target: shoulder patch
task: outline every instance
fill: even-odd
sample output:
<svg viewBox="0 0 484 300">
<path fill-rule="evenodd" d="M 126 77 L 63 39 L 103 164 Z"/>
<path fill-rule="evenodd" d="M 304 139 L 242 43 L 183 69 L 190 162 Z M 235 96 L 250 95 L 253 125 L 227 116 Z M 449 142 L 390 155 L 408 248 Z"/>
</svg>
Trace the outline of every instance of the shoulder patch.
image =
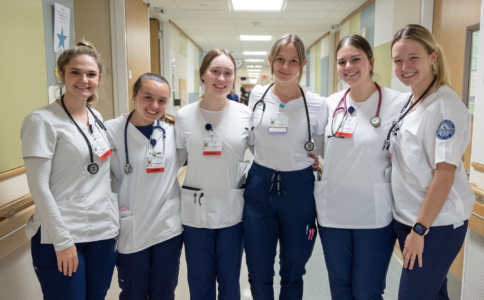
<svg viewBox="0 0 484 300">
<path fill-rule="evenodd" d="M 438 139 L 445 140 L 450 139 L 455 133 L 455 127 L 454 123 L 450 120 L 443 120 L 440 124 L 437 130 L 436 134 Z"/>
</svg>

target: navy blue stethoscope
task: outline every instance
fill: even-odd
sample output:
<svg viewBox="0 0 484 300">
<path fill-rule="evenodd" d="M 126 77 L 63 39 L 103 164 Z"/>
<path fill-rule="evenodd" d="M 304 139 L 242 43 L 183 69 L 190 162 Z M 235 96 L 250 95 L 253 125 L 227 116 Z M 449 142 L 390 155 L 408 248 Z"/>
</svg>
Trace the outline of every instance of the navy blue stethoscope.
<svg viewBox="0 0 484 300">
<path fill-rule="evenodd" d="M 345 138 L 336 135 L 342 126 L 346 117 L 348 113 L 351 115 L 357 110 L 353 106 L 347 107 L 346 98 L 347 94 L 350 92 L 351 88 L 348 88 L 338 105 L 335 109 L 332 116 L 331 130 L 332 135 L 328 136 L 328 138 L 334 137 Z M 381 120 L 379 114 L 381 106 L 382 98 L 382 94 L 380 86 L 375 82 L 374 83 L 379 93 L 379 100 L 376 115 L 370 119 L 370 123 L 376 128 L 381 125 Z M 336 114 L 339 110 L 343 110 L 343 117 L 336 131 L 334 131 L 334 123 Z"/>
<path fill-rule="evenodd" d="M 249 126 L 245 128 L 246 130 L 251 131 L 258 129 L 262 121 L 263 117 L 266 107 L 266 103 L 264 99 L 267 93 L 272 87 L 275 83 L 274 81 L 273 83 L 269 85 L 269 86 L 263 94 L 260 100 L 256 102 L 253 108 L 251 116 L 249 120 Z M 300 91 L 302 95 L 304 102 L 307 120 L 308 128 L 308 141 L 304 144 L 304 148 L 308 151 L 312 151 L 315 147 L 314 144 L 311 139 L 310 120 L 309 116 L 307 103 L 303 89 L 299 86 Z M 253 126 L 253 121 L 255 113 L 256 110 L 259 105 L 262 105 L 262 114 L 260 118 L 260 120 L 257 126 L 258 127 L 251 126 L 251 123 Z M 282 102 L 280 106 L 282 109 L 285 105 Z"/>
<path fill-rule="evenodd" d="M 156 120 L 156 125 L 153 124 L 150 136 L 149 148 L 148 150 L 150 154 L 159 158 L 163 158 L 164 157 L 165 149 L 165 145 L 166 133 L 165 128 L 161 127 L 161 123 L 159 119 Z M 133 114 L 135 110 L 133 110 L 128 117 L 126 122 L 124 134 L 125 146 L 126 164 L 124 168 L 125 174 L 129 174 L 133 172 L 133 169 L 129 162 L 128 148 L 127 139 L 127 132 L 129 121 Z M 162 136 L 163 140 L 163 152 L 157 152 L 153 149 L 157 144 L 157 139 L 154 139 L 153 136 L 155 129 L 159 129 L 163 132 Z"/>
</svg>

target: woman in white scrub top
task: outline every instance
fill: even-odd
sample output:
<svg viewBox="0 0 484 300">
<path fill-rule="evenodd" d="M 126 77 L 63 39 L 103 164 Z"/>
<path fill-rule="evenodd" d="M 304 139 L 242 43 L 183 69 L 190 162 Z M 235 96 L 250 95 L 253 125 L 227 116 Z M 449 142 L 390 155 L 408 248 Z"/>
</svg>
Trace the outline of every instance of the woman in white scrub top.
<svg viewBox="0 0 484 300">
<path fill-rule="evenodd" d="M 244 126 L 253 127 L 255 139 L 254 162 L 249 172 L 245 194 L 245 204 L 243 217 L 245 250 L 252 295 L 255 300 L 264 299 L 274 299 L 273 279 L 274 275 L 274 264 L 278 240 L 280 244 L 281 284 L 280 299 L 303 299 L 303 276 L 305 272 L 305 266 L 312 253 L 317 233 L 315 221 L 316 211 L 313 194 L 314 186 L 313 164 L 317 164 L 311 155 L 313 134 L 323 134 L 327 116 L 327 105 L 319 95 L 303 90 L 299 85 L 306 60 L 304 45 L 295 34 L 287 34 L 275 41 L 268 57 L 275 80 L 270 86 L 256 86 L 250 95 L 249 106 L 254 112 L 254 117 L 251 123 Z M 265 103 L 265 110 L 262 117 L 263 104 L 261 100 L 263 96 Z"/>
<path fill-rule="evenodd" d="M 336 48 L 336 60 L 338 73 L 341 79 L 349 85 L 349 89 L 334 94 L 327 98 L 329 118 L 325 133 L 324 165 L 322 181 L 316 183 L 315 192 L 321 241 L 323 246 L 330 284 L 332 299 L 381 299 L 384 292 L 386 276 L 396 238 L 392 228 L 392 206 L 393 200 L 390 181 L 391 169 L 391 160 L 382 150 L 382 141 L 406 99 L 406 95 L 378 85 L 373 80 L 374 59 L 371 46 L 366 39 L 358 35 L 349 35 L 341 39 Z"/>
<path fill-rule="evenodd" d="M 396 32 L 391 49 L 395 73 L 402 83 L 411 88 L 413 96 L 404 105 L 390 136 L 389 147 L 393 166 L 392 175 L 392 188 L 395 200 L 393 227 L 401 248 L 404 261 L 399 292 L 399 299 L 449 299 L 447 292 L 447 274 L 464 241 L 468 224 L 475 200 L 475 196 L 471 188 L 461 159 L 470 140 L 471 128 L 471 115 L 457 94 L 450 86 L 449 76 L 442 49 L 428 30 L 420 25 L 408 25 Z"/>
<path fill-rule="evenodd" d="M 225 97 L 233 87 L 236 67 L 234 59 L 227 50 L 213 49 L 206 54 L 202 62 L 199 73 L 205 88 L 200 101 L 187 105 L 179 110 L 175 126 L 178 149 L 185 149 L 188 153 L 188 167 L 182 190 L 182 221 L 184 229 L 184 241 L 188 272 L 188 281 L 191 299 L 210 300 L 216 299 L 216 283 L 218 282 L 218 299 L 240 299 L 240 272 L 243 248 L 242 227 L 242 210 L 244 205 L 243 192 L 243 184 L 248 163 L 243 160 L 250 134 L 245 128 L 249 122 L 250 110 L 247 106 L 229 100 Z"/>
<path fill-rule="evenodd" d="M 93 47 L 86 42 L 82 42 L 60 54 L 57 63 L 60 78 L 65 85 L 66 92 L 60 100 L 36 110 L 25 117 L 21 130 L 22 150 L 29 186 L 35 205 L 35 212 L 28 222 L 26 228 L 27 236 L 32 239 L 31 248 L 34 269 L 39 280 L 45 299 L 104 299 L 109 288 L 113 274 L 117 253 L 115 249 L 115 238 L 119 232 L 117 196 L 111 192 L 109 175 L 111 155 L 114 150 L 98 112 L 91 108 L 97 100 L 96 92 L 102 76 L 102 65 L 100 56 Z"/>
<path fill-rule="evenodd" d="M 180 186 L 177 179 L 178 165 L 174 124 L 174 116 L 164 113 L 170 96 L 170 86 L 164 77 L 153 73 L 145 73 L 138 78 L 133 87 L 132 100 L 135 108 L 131 113 L 106 122 L 106 126 L 118 150 L 111 162 L 112 181 L 113 191 L 118 193 L 120 212 L 120 234 L 118 242 L 119 253 L 116 264 L 118 272 L 119 285 L 121 289 L 120 299 L 174 299 L 178 278 L 180 259 L 183 240 L 180 212 Z"/>
</svg>

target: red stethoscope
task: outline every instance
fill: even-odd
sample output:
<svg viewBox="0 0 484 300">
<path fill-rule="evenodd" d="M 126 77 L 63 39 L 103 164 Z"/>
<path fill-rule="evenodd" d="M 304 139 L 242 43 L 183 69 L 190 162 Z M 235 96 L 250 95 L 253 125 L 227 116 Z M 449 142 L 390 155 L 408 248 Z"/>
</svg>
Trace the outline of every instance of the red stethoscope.
<svg viewBox="0 0 484 300">
<path fill-rule="evenodd" d="M 332 132 L 332 136 L 327 137 L 340 137 L 335 135 L 339 130 L 344 122 L 347 113 L 353 114 L 357 110 L 353 106 L 347 107 L 346 98 L 347 94 L 350 92 L 351 88 L 348 88 L 338 105 L 334 111 L 332 117 L 332 123 L 331 128 Z M 379 114 L 381 106 L 382 98 L 382 94 L 380 86 L 375 82 L 374 83 L 378 90 L 379 94 L 379 101 L 376 113 L 376 115 L 370 119 L 370 123 L 371 123 L 373 127 L 378 128 L 381 124 L 381 120 Z M 343 117 L 335 133 L 334 131 L 334 122 L 336 114 L 339 110 L 343 110 Z"/>
</svg>

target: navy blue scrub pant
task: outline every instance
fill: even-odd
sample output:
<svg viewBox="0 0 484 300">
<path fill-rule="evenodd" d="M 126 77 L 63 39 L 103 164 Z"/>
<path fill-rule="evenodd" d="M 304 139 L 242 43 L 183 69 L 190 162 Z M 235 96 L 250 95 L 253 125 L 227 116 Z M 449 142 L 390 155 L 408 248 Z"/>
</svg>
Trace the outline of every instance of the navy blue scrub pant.
<svg viewBox="0 0 484 300">
<path fill-rule="evenodd" d="M 463 225 L 454 229 L 454 225 L 431 227 L 429 232 L 424 238 L 423 265 L 421 269 L 416 258 L 413 270 L 402 268 L 398 299 L 403 300 L 411 299 L 414 300 L 448 300 L 447 281 L 447 275 L 454 260 L 461 249 L 466 235 L 468 224 L 466 220 Z M 403 251 L 406 238 L 413 228 L 394 220 L 393 223 L 393 228 L 398 239 L 402 251 Z"/>
<path fill-rule="evenodd" d="M 39 280 L 43 294 L 45 300 L 57 300 L 61 299 L 78 300 L 99 300 L 104 299 L 110 286 L 113 275 L 117 254 L 115 247 L 116 241 L 112 239 L 83 243 L 75 243 L 79 264 L 76 272 L 69 277 L 58 270 L 56 253 L 53 244 L 41 244 L 40 227 L 38 231 L 31 241 L 31 250 L 34 269 Z"/>
<path fill-rule="evenodd" d="M 197 228 L 184 225 L 184 235 L 185 251 L 188 273 L 188 281 L 191 300 L 216 300 L 216 282 L 218 282 L 218 299 L 223 300 L 236 300 L 240 299 L 240 273 L 243 250 L 243 231 L 242 222 L 233 226 L 219 229 Z"/>
<path fill-rule="evenodd" d="M 183 245 L 183 233 L 168 240 L 155 245 L 141 251 L 129 254 L 118 254 L 116 265 L 118 272 L 118 278 L 119 286 L 122 290 L 119 297 L 120 300 L 156 299 L 171 300 L 175 299 L 175 291 L 178 281 L 179 268 L 181 252 Z"/>
<path fill-rule="evenodd" d="M 285 172 L 278 172 L 254 163 L 249 172 L 244 195 L 245 201 L 243 217 L 245 251 L 253 300 L 274 299 L 274 265 L 278 240 L 280 244 L 280 268 L 281 284 L 280 299 L 289 299 L 294 300 L 303 298 L 303 276 L 306 272 L 305 266 L 311 255 L 317 234 L 317 229 L 315 224 L 316 212 L 314 197 L 314 177 L 311 167 L 299 171 Z"/>
<path fill-rule="evenodd" d="M 391 223 L 383 228 L 371 229 L 345 229 L 325 227 L 320 227 L 319 230 L 329 277 L 331 295 L 334 300 L 382 300 L 384 291 L 386 284 L 386 277 L 389 265 L 396 240 Z"/>
</svg>

